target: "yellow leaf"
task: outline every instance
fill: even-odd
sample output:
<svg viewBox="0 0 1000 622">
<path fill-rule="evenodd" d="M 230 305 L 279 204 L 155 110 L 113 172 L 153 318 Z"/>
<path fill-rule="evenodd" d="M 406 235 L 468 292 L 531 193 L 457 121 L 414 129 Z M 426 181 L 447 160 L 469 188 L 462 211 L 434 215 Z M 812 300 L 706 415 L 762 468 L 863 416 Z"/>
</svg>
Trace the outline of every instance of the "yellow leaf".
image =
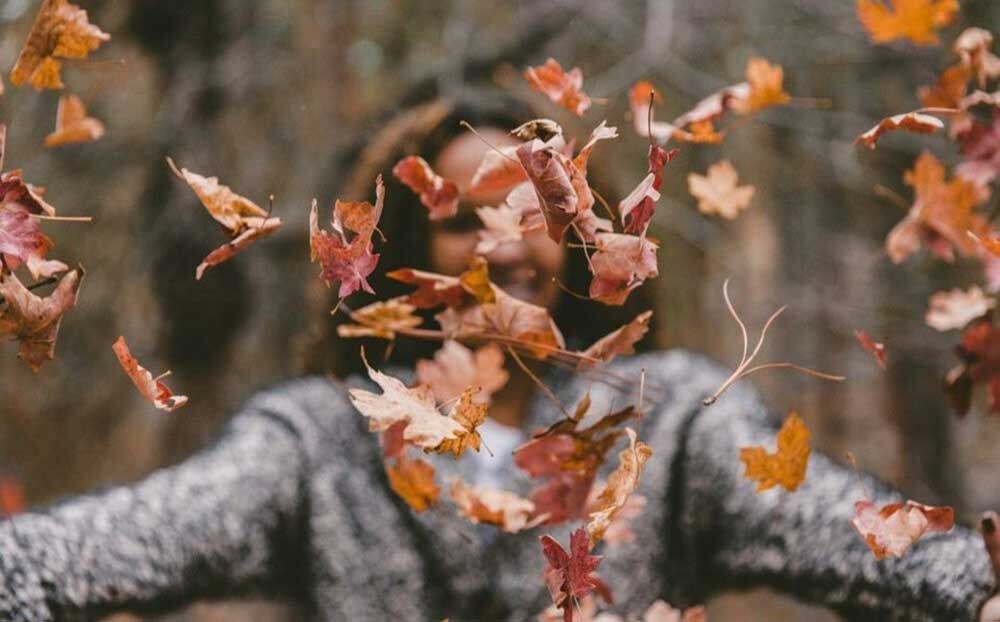
<svg viewBox="0 0 1000 622">
<path fill-rule="evenodd" d="M 952 23 L 959 9 L 958 0 L 892 0 L 891 7 L 882 0 L 857 0 L 856 8 L 858 17 L 873 42 L 884 43 L 900 39 L 906 39 L 918 45 L 937 45 L 940 41 L 935 30 Z"/>
<path fill-rule="evenodd" d="M 26 82 L 36 89 L 58 89 L 64 87 L 60 75 L 61 64 L 56 58 L 84 58 L 111 37 L 89 22 L 85 11 L 65 0 L 44 0 L 10 76 L 12 82 L 16 87 Z"/>
<path fill-rule="evenodd" d="M 745 477 L 758 483 L 757 492 L 765 491 L 775 486 L 780 485 L 789 491 L 795 491 L 805 478 L 810 448 L 810 432 L 800 417 L 794 411 L 788 417 L 778 433 L 776 453 L 770 454 L 762 447 L 749 447 L 740 449 L 740 458 L 746 466 Z"/>
<path fill-rule="evenodd" d="M 434 481 L 435 470 L 431 464 L 419 458 L 413 459 L 404 457 L 398 459 L 394 465 L 385 465 L 391 489 L 397 494 L 416 512 L 422 512 L 436 503 L 439 497 L 440 490 Z"/>
<path fill-rule="evenodd" d="M 791 98 L 789 94 L 783 90 L 783 68 L 779 65 L 770 63 L 764 58 L 751 58 L 748 63 L 746 71 L 746 79 L 750 86 L 750 92 L 747 99 L 734 103 L 734 108 L 741 112 L 747 113 L 761 110 L 768 107 L 787 104 Z"/>
<path fill-rule="evenodd" d="M 467 449 L 472 449 L 478 452 L 480 447 L 481 438 L 476 429 L 486 419 L 487 407 L 483 404 L 477 404 L 473 399 L 479 389 L 470 387 L 464 390 L 450 417 L 462 426 L 462 430 L 454 432 L 454 437 L 444 439 L 433 451 L 440 454 L 451 452 L 456 459 Z"/>
<path fill-rule="evenodd" d="M 422 318 L 414 315 L 416 307 L 403 301 L 405 297 L 400 297 L 384 301 L 378 301 L 355 311 L 351 313 L 351 318 L 359 324 L 345 324 L 337 327 L 338 335 L 342 337 L 376 337 L 390 340 L 395 338 L 395 331 L 418 327 L 422 322 Z"/>
</svg>

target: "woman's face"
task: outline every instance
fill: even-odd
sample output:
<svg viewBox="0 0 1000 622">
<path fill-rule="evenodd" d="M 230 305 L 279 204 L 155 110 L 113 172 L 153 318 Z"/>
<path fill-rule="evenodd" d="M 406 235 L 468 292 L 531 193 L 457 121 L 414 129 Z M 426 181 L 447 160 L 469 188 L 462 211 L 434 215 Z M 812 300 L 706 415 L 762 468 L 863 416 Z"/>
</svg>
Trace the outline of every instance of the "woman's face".
<svg viewBox="0 0 1000 622">
<path fill-rule="evenodd" d="M 444 274 L 457 275 L 466 270 L 478 241 L 477 231 L 483 226 L 473 208 L 484 205 L 495 206 L 503 202 L 507 193 L 467 197 L 467 189 L 479 164 L 489 147 L 472 133 L 466 133 L 452 140 L 442 151 L 432 166 L 436 173 L 457 183 L 462 196 L 458 214 L 450 219 L 431 223 L 430 244 L 431 270 Z M 565 258 L 565 249 L 551 240 L 543 230 L 535 230 L 524 234 L 522 241 L 503 244 L 487 255 L 491 280 L 510 294 L 522 300 L 551 309 L 558 297 L 559 289 L 555 279 L 561 276 Z M 504 146 L 515 143 L 505 131 L 494 128 L 480 128 L 478 133 L 495 146 Z"/>
</svg>

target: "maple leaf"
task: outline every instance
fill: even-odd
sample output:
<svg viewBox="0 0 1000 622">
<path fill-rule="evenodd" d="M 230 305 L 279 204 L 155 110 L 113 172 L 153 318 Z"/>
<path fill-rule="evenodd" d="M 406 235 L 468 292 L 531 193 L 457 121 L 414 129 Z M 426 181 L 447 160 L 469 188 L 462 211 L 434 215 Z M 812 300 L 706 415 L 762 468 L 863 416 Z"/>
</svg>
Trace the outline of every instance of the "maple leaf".
<svg viewBox="0 0 1000 622">
<path fill-rule="evenodd" d="M 391 340 L 395 338 L 396 331 L 419 327 L 423 319 L 413 314 L 417 307 L 404 301 L 406 297 L 399 297 L 384 301 L 377 301 L 350 313 L 351 319 L 359 324 L 342 324 L 337 327 L 338 336 L 351 338 L 364 337 L 373 337 Z"/>
<path fill-rule="evenodd" d="M 174 394 L 160 379 L 171 372 L 167 372 L 156 378 L 145 368 L 141 366 L 131 352 L 123 336 L 120 336 L 113 344 L 112 348 L 123 370 L 132 381 L 141 394 L 157 408 L 164 411 L 171 412 L 183 406 L 189 400 L 186 396 Z"/>
<path fill-rule="evenodd" d="M 958 0 L 892 0 L 891 8 L 882 0 L 857 0 L 856 7 L 858 18 L 874 43 L 885 43 L 900 39 L 906 39 L 918 45 L 935 45 L 940 42 L 936 30 L 949 24 L 953 21 L 959 9 Z"/>
<path fill-rule="evenodd" d="M 87 12 L 66 0 L 43 0 L 27 39 L 10 74 L 11 83 L 18 86 L 26 82 L 36 89 L 59 89 L 64 87 L 60 76 L 61 64 L 58 58 L 85 58 L 104 42 L 110 40 L 110 36 L 88 22 Z"/>
<path fill-rule="evenodd" d="M 470 182 L 468 193 L 474 196 L 486 196 L 508 190 L 527 180 L 527 175 L 516 155 L 517 145 L 488 150 L 484 155 Z"/>
<path fill-rule="evenodd" d="M 419 383 L 429 385 L 438 402 L 445 402 L 462 393 L 466 387 L 474 386 L 482 389 L 473 397 L 477 402 L 487 404 L 491 403 L 491 396 L 505 386 L 509 378 L 509 374 L 504 368 L 504 353 L 497 344 L 487 344 L 473 351 L 454 340 L 446 340 L 434 356 L 433 360 L 418 360 L 416 366 L 416 376 Z"/>
<path fill-rule="evenodd" d="M 455 438 L 446 438 L 437 446 L 433 450 L 438 453 L 452 453 L 453 457 L 459 458 L 468 448 L 478 452 L 481 444 L 481 437 L 476 430 L 485 420 L 487 413 L 487 406 L 480 402 L 476 402 L 474 398 L 479 389 L 470 387 L 465 389 L 450 414 L 449 418 L 458 423 L 462 429 L 454 434 Z"/>
<path fill-rule="evenodd" d="M 658 275 L 656 258 L 657 244 L 651 240 L 641 236 L 612 233 L 598 233 L 595 237 L 596 252 L 592 255 L 590 263 L 593 277 L 589 287 L 589 297 L 609 305 L 622 305 L 632 290 L 638 287 L 647 279 Z"/>
<path fill-rule="evenodd" d="M 496 207 L 484 206 L 475 208 L 475 212 L 485 227 L 477 232 L 479 239 L 474 252 L 479 255 L 486 255 L 492 252 L 504 244 L 520 241 L 523 237 L 520 223 L 522 218 L 521 211 L 505 204 Z"/>
<path fill-rule="evenodd" d="M 419 513 L 436 504 L 440 494 L 440 490 L 434 480 L 435 471 L 433 466 L 423 459 L 400 456 L 393 465 L 386 462 L 385 467 L 391 489 L 399 496 L 415 511 Z"/>
<path fill-rule="evenodd" d="M 371 368 L 365 361 L 369 377 L 383 390 L 381 395 L 355 388 L 349 390 L 350 401 L 361 414 L 369 418 L 371 431 L 384 431 L 400 421 L 408 423 L 403 433 L 404 440 L 424 449 L 435 450 L 445 439 L 456 439 L 466 431 L 460 422 L 442 415 L 437 411 L 433 395 L 427 387 L 408 388 L 398 379 Z"/>
<path fill-rule="evenodd" d="M 649 446 L 637 440 L 635 432 L 629 427 L 625 431 L 629 439 L 629 447 L 619 452 L 619 464 L 615 471 L 609 476 L 606 485 L 589 511 L 589 517 L 586 528 L 591 548 L 602 539 L 615 518 L 624 508 L 630 496 L 638 487 L 639 481 L 644 465 L 654 451 Z"/>
<path fill-rule="evenodd" d="M 933 85 L 921 87 L 918 91 L 918 96 L 923 105 L 929 107 L 952 108 L 959 108 L 967 90 L 967 84 L 971 76 L 971 69 L 962 62 L 944 70 Z"/>
<path fill-rule="evenodd" d="M 518 147 L 516 153 L 535 191 L 546 225 L 549 237 L 555 241 L 560 242 L 566 230 L 578 213 L 580 199 L 571 177 L 576 168 L 568 158 L 551 147 L 539 147 L 537 140 Z"/>
<path fill-rule="evenodd" d="M 981 288 L 977 286 L 971 286 L 966 292 L 958 288 L 947 291 L 937 292 L 930 297 L 928 310 L 925 316 L 926 323 L 931 327 L 939 331 L 945 331 L 963 328 L 972 321 L 987 315 L 996 307 L 996 299 L 986 296 Z"/>
<path fill-rule="evenodd" d="M 540 537 L 542 549 L 548 563 L 543 572 L 543 578 L 555 605 L 564 610 L 564 622 L 573 622 L 573 601 L 582 598 L 595 591 L 610 603 L 612 599 L 610 592 L 602 580 L 598 577 L 594 573 L 601 560 L 600 556 L 590 555 L 590 548 L 586 529 L 580 528 L 570 534 L 570 551 L 567 553 L 556 540 L 546 535 Z"/>
<path fill-rule="evenodd" d="M 196 269 L 196 279 L 200 280 L 207 269 L 227 260 L 243 250 L 256 241 L 272 234 L 281 226 L 280 218 L 269 218 L 267 212 L 250 200 L 232 191 L 230 187 L 219 183 L 217 177 L 204 177 L 185 168 L 178 169 L 168 156 L 167 163 L 176 176 L 186 182 L 215 221 L 219 223 L 223 231 L 230 241 L 208 254 Z"/>
<path fill-rule="evenodd" d="M 45 298 L 37 297 L 23 285 L 14 274 L 0 274 L 0 295 L 4 302 L 0 309 L 0 337 L 7 336 L 20 342 L 18 354 L 36 373 L 46 360 L 53 360 L 56 340 L 63 315 L 76 305 L 79 289 L 85 274 L 82 266 L 64 275 L 51 294 Z"/>
<path fill-rule="evenodd" d="M 522 301 L 508 294 L 495 285 L 490 284 L 496 298 L 492 303 L 481 305 L 483 319 L 487 322 L 492 331 L 500 335 L 514 338 L 526 344 L 536 357 L 544 359 L 555 350 L 565 348 L 565 340 L 548 311 L 543 307 Z"/>
<path fill-rule="evenodd" d="M 53 147 L 76 143 L 96 141 L 104 135 L 105 131 L 104 125 L 98 119 L 88 116 L 84 105 L 78 96 L 70 94 L 59 97 L 55 130 L 46 137 L 44 143 L 46 147 Z"/>
<path fill-rule="evenodd" d="M 338 296 L 342 299 L 360 289 L 375 294 L 366 278 L 375 270 L 380 255 L 372 253 L 372 236 L 377 227 L 384 206 L 384 186 L 380 175 L 376 180 L 376 202 L 374 206 L 367 202 L 336 202 L 333 212 L 333 233 L 328 233 L 319 227 L 318 221 L 317 202 L 313 200 L 310 216 L 310 261 L 320 260 L 321 268 L 320 277 L 328 284 L 339 282 Z M 348 242 L 346 234 L 349 230 L 356 235 Z"/>
<path fill-rule="evenodd" d="M 651 309 L 641 313 L 628 323 L 598 340 L 582 353 L 587 359 L 582 360 L 578 365 L 578 371 L 593 366 L 592 358 L 608 363 L 618 355 L 626 355 L 635 353 L 634 344 L 643 338 L 648 331 L 652 313 Z"/>
<path fill-rule="evenodd" d="M 56 210 L 41 198 L 41 190 L 23 181 L 20 170 L 0 174 L 0 252 L 7 267 L 13 270 L 24 263 L 36 280 L 49 277 L 57 273 L 68 270 L 67 264 L 54 260 L 46 260 L 45 257 L 53 245 L 50 239 L 41 232 L 38 216 L 53 216 Z"/>
<path fill-rule="evenodd" d="M 855 144 L 861 143 L 870 149 L 875 149 L 877 142 L 882 135 L 888 132 L 900 130 L 924 134 L 932 133 L 944 128 L 944 123 L 935 117 L 915 111 L 884 118 L 870 129 L 858 136 L 855 140 Z"/>
<path fill-rule="evenodd" d="M 712 135 L 714 131 L 709 131 L 710 125 L 705 125 L 721 117 L 730 110 L 748 100 L 751 88 L 749 83 L 745 82 L 726 87 L 701 100 L 689 111 L 674 119 L 673 125 L 681 128 L 689 126 L 693 135 L 702 134 L 702 138 L 686 139 L 692 142 L 712 142 L 716 140 Z"/>
<path fill-rule="evenodd" d="M 688 175 L 688 184 L 690 193 L 699 201 L 698 210 L 707 215 L 717 215 L 730 220 L 736 218 L 740 212 L 748 207 L 756 189 L 752 186 L 738 186 L 738 173 L 728 160 L 724 160 L 710 166 L 705 176 L 693 173 Z"/>
<path fill-rule="evenodd" d="M 416 286 L 417 290 L 405 297 L 406 302 L 422 309 L 428 309 L 443 305 L 450 307 L 460 306 L 467 301 L 468 295 L 456 276 L 447 276 L 429 272 L 407 268 L 390 271 L 386 276 L 401 282 Z"/>
<path fill-rule="evenodd" d="M 537 519 L 531 520 L 535 513 L 535 506 L 531 501 L 508 491 L 484 486 L 471 486 L 457 479 L 450 488 L 450 494 L 460 513 L 474 523 L 495 525 L 508 533 L 515 533 L 536 526 Z"/>
<path fill-rule="evenodd" d="M 887 356 L 884 344 L 873 340 L 865 331 L 859 330 L 854 330 L 855 336 L 861 347 L 870 353 L 874 358 L 879 367 L 884 370 L 887 368 Z"/>
<path fill-rule="evenodd" d="M 488 263 L 485 258 L 478 256 L 474 256 L 470 261 L 470 267 L 458 277 L 459 283 L 465 291 L 481 304 L 492 303 L 497 298 L 489 278 Z"/>
<path fill-rule="evenodd" d="M 1000 412 L 1000 332 L 995 328 L 991 317 L 987 316 L 974 321 L 966 326 L 955 352 L 962 362 L 949 371 L 945 378 L 945 385 L 949 397 L 957 414 L 961 416 L 967 413 L 971 405 L 971 395 L 975 383 L 987 383 L 991 412 Z"/>
<path fill-rule="evenodd" d="M 746 79 L 749 86 L 749 92 L 744 100 L 736 100 L 733 104 L 733 109 L 738 112 L 746 114 L 756 112 L 769 107 L 787 104 L 791 99 L 790 95 L 783 90 L 783 68 L 779 65 L 769 63 L 766 59 L 753 57 L 749 59 L 746 71 Z"/>
<path fill-rule="evenodd" d="M 396 164 L 393 169 L 393 174 L 412 191 L 418 195 L 422 204 L 429 209 L 429 220 L 442 220 L 453 216 L 457 213 L 459 200 L 459 190 L 455 182 L 443 178 L 435 173 L 424 159 L 418 156 L 411 155 L 405 157 Z"/>
<path fill-rule="evenodd" d="M 562 67 L 556 60 L 549 58 L 543 65 L 527 68 L 523 74 L 524 78 L 533 89 L 542 93 L 555 103 L 578 116 L 582 116 L 591 105 L 591 100 L 582 90 L 583 77 L 581 71 L 577 66 L 565 73 Z"/>
<path fill-rule="evenodd" d="M 619 203 L 619 214 L 624 224 L 624 233 L 640 235 L 645 235 L 654 213 L 656 203 L 660 197 L 659 190 L 662 184 L 663 170 L 666 164 L 679 152 L 675 149 L 668 151 L 656 145 L 650 145 L 648 155 L 648 174 L 630 194 Z"/>
<path fill-rule="evenodd" d="M 794 412 L 788 416 L 777 435 L 777 451 L 771 455 L 762 447 L 748 447 L 740 449 L 740 459 L 745 463 L 747 479 L 757 482 L 757 492 L 765 491 L 775 486 L 780 485 L 790 492 L 796 490 L 805 477 L 810 449 L 809 441 L 810 433 L 801 418 Z"/>
<path fill-rule="evenodd" d="M 911 501 L 903 503 L 891 503 L 880 508 L 868 500 L 860 500 L 855 503 L 856 512 L 852 524 L 859 532 L 877 559 L 882 559 L 888 556 L 902 557 L 909 548 L 926 533 L 951 531 L 954 523 L 954 513 L 951 507 L 934 507 Z"/>
</svg>

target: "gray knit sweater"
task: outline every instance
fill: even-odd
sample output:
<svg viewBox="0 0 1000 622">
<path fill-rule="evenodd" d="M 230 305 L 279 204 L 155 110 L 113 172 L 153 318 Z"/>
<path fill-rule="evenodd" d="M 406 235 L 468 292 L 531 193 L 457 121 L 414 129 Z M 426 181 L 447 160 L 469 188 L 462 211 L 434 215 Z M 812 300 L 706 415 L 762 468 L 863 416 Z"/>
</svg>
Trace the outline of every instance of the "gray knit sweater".
<svg viewBox="0 0 1000 622">
<path fill-rule="evenodd" d="M 510 535 L 458 518 L 447 502 L 417 516 L 389 490 L 376 440 L 340 388 L 323 378 L 305 378 L 257 395 L 245 406 L 214 445 L 180 465 L 158 471 L 137 484 L 74 499 L 0 523 L 0 621 L 90 620 L 112 611 L 161 612 L 195 599 L 259 592 L 302 599 L 317 620 L 356 622 L 399 620 L 531 620 L 550 603 L 540 573 L 544 564 L 537 536 L 549 532 L 566 546 L 571 525 Z M 693 605 L 724 589 L 769 585 L 805 600 L 825 604 L 851 619 L 904 620 L 974 620 L 978 609 L 994 588 L 992 573 L 979 536 L 963 528 L 921 539 L 904 558 L 876 561 L 849 522 L 862 491 L 855 474 L 818 455 L 811 457 L 805 484 L 794 494 L 775 489 L 759 495 L 743 476 L 738 448 L 761 443 L 773 448 L 774 427 L 756 395 L 742 382 L 708 409 L 699 403 L 727 374 L 700 355 L 673 351 L 632 357 L 611 366 L 619 374 L 636 378 L 642 367 L 647 373 L 646 417 L 637 423 L 640 436 L 656 450 L 646 467 L 640 491 L 648 500 L 643 513 L 632 521 L 634 542 L 597 551 L 605 556 L 598 572 L 613 589 L 618 613 L 643 611 L 659 597 L 677 606 Z M 567 404 L 591 387 L 596 411 L 632 399 L 578 377 L 566 377 L 555 389 Z M 504 454 L 495 456 L 495 469 L 512 489 L 524 495 L 533 485 Z M 536 397 L 525 427 L 529 430 L 555 420 L 560 415 L 544 397 Z M 475 482 L 474 460 L 437 460 L 440 480 L 458 472 Z M 881 503 L 900 496 L 871 479 L 865 483 Z"/>
</svg>

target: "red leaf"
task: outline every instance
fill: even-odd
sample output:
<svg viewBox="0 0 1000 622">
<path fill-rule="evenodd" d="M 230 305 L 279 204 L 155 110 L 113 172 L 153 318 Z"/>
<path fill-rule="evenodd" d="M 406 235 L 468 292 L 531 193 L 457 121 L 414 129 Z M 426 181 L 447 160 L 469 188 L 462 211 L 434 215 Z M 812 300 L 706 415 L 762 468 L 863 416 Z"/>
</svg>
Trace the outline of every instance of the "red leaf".
<svg viewBox="0 0 1000 622">
<path fill-rule="evenodd" d="M 879 367 L 884 370 L 887 368 L 887 356 L 884 344 L 873 340 L 865 331 L 859 330 L 855 330 L 855 335 L 862 348 L 871 353 Z"/>
<path fill-rule="evenodd" d="M 580 69 L 576 67 L 565 73 L 562 67 L 556 60 L 549 58 L 544 65 L 527 68 L 523 75 L 533 89 L 545 94 L 549 99 L 578 116 L 582 116 L 591 104 L 591 100 L 582 90 L 583 75 Z"/>
<path fill-rule="evenodd" d="M 429 220 L 441 220 L 454 216 L 457 212 L 459 200 L 459 191 L 455 182 L 443 178 L 435 173 L 424 159 L 418 156 L 410 155 L 401 160 L 393 167 L 393 174 L 403 183 L 419 196 L 422 204 L 429 209 Z"/>
<path fill-rule="evenodd" d="M 19 341 L 19 355 L 36 373 L 43 363 L 54 358 L 55 344 L 63 314 L 76 305 L 79 288 L 85 273 L 81 266 L 64 276 L 51 294 L 45 298 L 37 297 L 23 285 L 14 274 L 0 274 L 0 295 L 4 300 L 5 306 L 0 306 L 0 337 L 8 336 Z"/>
<path fill-rule="evenodd" d="M 595 238 L 597 251 L 591 258 L 593 277 L 589 290 L 590 297 L 610 305 L 622 305 L 632 290 L 638 287 L 648 278 L 657 276 L 658 272 L 656 257 L 657 244 L 641 236 L 611 233 L 600 233 Z"/>
<path fill-rule="evenodd" d="M 170 412 L 179 408 L 187 402 L 188 397 L 180 395 L 174 395 L 170 389 L 162 382 L 158 378 L 154 378 L 148 370 L 140 365 L 132 355 L 124 337 L 120 336 L 112 347 L 124 371 L 133 382 L 141 394 L 147 399 L 151 401 L 156 408 Z"/>
<path fill-rule="evenodd" d="M 546 535 L 540 538 L 543 551 L 548 563 L 543 572 L 543 578 L 555 605 L 564 610 L 564 622 L 572 622 L 573 616 L 574 599 L 582 598 L 596 590 L 608 603 L 612 602 L 610 591 L 600 578 L 593 574 L 601 560 L 601 556 L 589 555 L 589 540 L 586 530 L 582 528 L 570 533 L 570 553 L 566 552 L 557 541 Z"/>
<path fill-rule="evenodd" d="M 557 242 L 561 241 L 566 229 L 577 215 L 580 199 L 571 178 L 571 172 L 576 170 L 571 161 L 565 156 L 551 147 L 543 147 L 539 141 L 533 141 L 518 148 L 516 153 L 535 191 L 547 228 L 550 238 Z"/>
</svg>

